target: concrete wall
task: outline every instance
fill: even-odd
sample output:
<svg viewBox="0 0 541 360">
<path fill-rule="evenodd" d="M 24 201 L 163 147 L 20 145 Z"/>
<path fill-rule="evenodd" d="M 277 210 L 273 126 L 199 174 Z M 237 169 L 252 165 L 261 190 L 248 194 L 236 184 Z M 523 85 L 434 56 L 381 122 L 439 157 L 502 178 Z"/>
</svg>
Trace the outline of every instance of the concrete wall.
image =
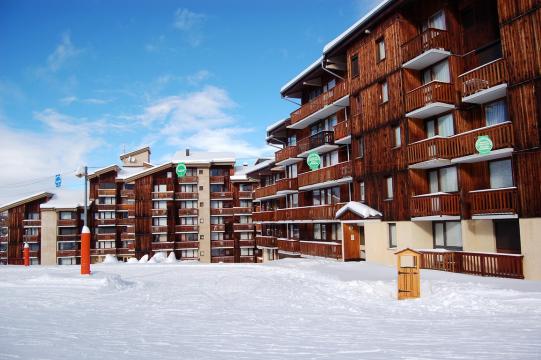
<svg viewBox="0 0 541 360">
<path fill-rule="evenodd" d="M 463 249 L 464 251 L 479 252 L 496 252 L 496 242 L 493 221 L 491 220 L 463 220 L 461 223 L 462 235 Z"/>
<path fill-rule="evenodd" d="M 134 162 L 130 162 L 128 157 L 122 159 L 123 166 L 129 167 L 133 167 L 137 166 L 138 167 L 143 166 L 143 162 L 149 163 L 150 161 L 150 153 L 147 151 L 134 155 L 130 156 L 134 159 Z"/>
<path fill-rule="evenodd" d="M 200 262 L 211 263 L 211 246 L 210 223 L 210 173 L 209 168 L 198 168 L 198 206 L 203 202 L 203 206 L 199 206 L 199 258 Z M 202 235 L 204 239 L 200 239 Z M 202 190 L 199 189 L 203 186 Z"/>
<path fill-rule="evenodd" d="M 57 212 L 53 210 L 42 210 L 41 213 L 41 265 L 56 265 L 57 263 L 56 251 L 57 243 Z"/>
<path fill-rule="evenodd" d="M 521 251 L 524 256 L 524 274 L 526 279 L 531 280 L 541 280 L 541 218 L 519 219 L 521 246 Z"/>
</svg>

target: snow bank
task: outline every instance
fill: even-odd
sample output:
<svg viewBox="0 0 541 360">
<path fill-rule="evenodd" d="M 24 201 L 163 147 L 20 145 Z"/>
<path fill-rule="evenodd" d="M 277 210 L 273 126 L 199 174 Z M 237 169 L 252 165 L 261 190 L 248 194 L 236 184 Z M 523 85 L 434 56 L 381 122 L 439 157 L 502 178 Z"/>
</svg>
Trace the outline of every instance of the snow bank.
<svg viewBox="0 0 541 360">
<path fill-rule="evenodd" d="M 148 254 L 145 254 L 145 255 L 141 257 L 141 259 L 137 262 L 142 263 L 147 263 L 149 261 L 148 258 Z"/>
<path fill-rule="evenodd" d="M 138 261 L 137 258 L 133 257 L 131 258 L 129 258 L 127 262 L 128 263 L 130 264 L 139 263 L 139 259 Z"/>
<path fill-rule="evenodd" d="M 24 287 L 31 287 L 36 289 L 36 291 L 42 291 L 41 288 L 61 288 L 104 289 L 115 289 L 120 290 L 132 287 L 136 284 L 125 280 L 118 274 L 108 274 L 100 272 L 96 272 L 89 276 L 81 276 L 79 273 L 71 274 L 58 273 L 60 274 L 48 273 L 40 276 L 28 278 L 17 285 Z"/>
<path fill-rule="evenodd" d="M 175 254 L 172 250 L 169 255 L 165 261 L 167 263 L 176 263 L 177 261 Z"/>
<path fill-rule="evenodd" d="M 107 254 L 103 262 L 105 264 L 111 264 L 118 263 L 118 261 L 117 257 L 111 254 Z"/>
<path fill-rule="evenodd" d="M 162 263 L 166 261 L 166 257 L 164 252 L 158 252 L 147 262 L 150 263 Z"/>
</svg>

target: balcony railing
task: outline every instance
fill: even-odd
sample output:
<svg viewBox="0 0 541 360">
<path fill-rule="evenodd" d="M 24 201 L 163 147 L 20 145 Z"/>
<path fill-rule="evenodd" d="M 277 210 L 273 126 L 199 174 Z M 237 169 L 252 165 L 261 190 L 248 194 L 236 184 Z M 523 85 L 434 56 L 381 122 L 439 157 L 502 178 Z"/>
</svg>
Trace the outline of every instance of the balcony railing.
<svg viewBox="0 0 541 360">
<path fill-rule="evenodd" d="M 233 256 L 212 256 L 211 258 L 211 262 L 214 263 L 234 263 L 235 261 L 235 257 Z"/>
<path fill-rule="evenodd" d="M 286 179 L 281 179 L 276 182 L 276 192 L 283 191 L 294 191 L 298 189 L 298 178 L 284 178 Z"/>
<path fill-rule="evenodd" d="M 253 231 L 254 229 L 254 224 L 250 223 L 234 223 L 233 226 L 233 230 L 236 231 Z"/>
<path fill-rule="evenodd" d="M 116 189 L 98 189 L 98 196 L 101 197 L 116 197 Z"/>
<path fill-rule="evenodd" d="M 167 233 L 168 229 L 168 226 L 152 226 L 152 233 Z"/>
<path fill-rule="evenodd" d="M 233 248 L 235 244 L 234 245 L 235 241 L 233 240 L 212 240 L 211 243 L 211 247 L 214 248 Z"/>
<path fill-rule="evenodd" d="M 133 226 L 135 223 L 135 219 L 133 218 L 121 218 L 117 219 L 117 225 L 126 226 Z"/>
<path fill-rule="evenodd" d="M 135 190 L 133 189 L 123 189 L 125 190 L 121 190 L 120 195 L 121 193 L 121 197 L 125 197 L 133 199 L 135 196 Z"/>
<path fill-rule="evenodd" d="M 165 209 L 152 209 L 152 216 L 167 216 L 168 211 L 166 207 Z"/>
<path fill-rule="evenodd" d="M 299 154 L 318 147 L 324 145 L 330 145 L 334 144 L 334 131 L 323 131 L 305 138 L 298 141 L 297 146 Z"/>
<path fill-rule="evenodd" d="M 96 234 L 96 240 L 108 241 L 112 241 L 116 240 L 116 233 L 103 233 L 101 234 Z"/>
<path fill-rule="evenodd" d="M 135 235 L 134 233 L 130 233 L 124 232 L 126 233 L 121 233 L 121 237 L 120 237 L 122 241 L 126 241 L 135 240 Z"/>
<path fill-rule="evenodd" d="M 196 192 L 176 192 L 175 195 L 176 199 L 187 200 L 197 200 L 198 198 L 198 193 Z"/>
<path fill-rule="evenodd" d="M 277 239 L 276 242 L 278 249 L 284 251 L 288 252 L 299 253 L 300 251 L 300 244 L 298 240 L 281 239 Z"/>
<path fill-rule="evenodd" d="M 76 227 L 80 225 L 79 220 L 75 219 L 59 219 L 57 222 L 57 226 L 62 227 Z"/>
<path fill-rule="evenodd" d="M 257 222 L 268 221 L 275 221 L 275 211 L 264 211 L 260 212 L 256 212 L 252 213 L 252 220 Z"/>
<path fill-rule="evenodd" d="M 219 215 L 232 216 L 235 214 L 235 208 L 211 208 L 210 211 L 211 215 L 215 215 L 215 216 Z"/>
<path fill-rule="evenodd" d="M 297 156 L 299 152 L 297 146 L 295 145 L 293 146 L 288 146 L 282 149 L 277 151 L 275 154 L 275 160 L 277 163 L 286 160 L 290 158 L 293 158 Z"/>
<path fill-rule="evenodd" d="M 99 202 L 97 203 L 96 203 L 98 210 L 105 211 L 115 211 L 117 205 L 115 204 L 100 204 Z"/>
<path fill-rule="evenodd" d="M 153 251 L 166 250 L 173 250 L 174 248 L 174 242 L 170 241 L 166 242 L 153 242 L 151 243 L 152 249 Z"/>
<path fill-rule="evenodd" d="M 459 76 L 460 86 L 461 84 L 462 97 L 466 97 L 494 86 L 507 82 L 508 76 L 506 64 L 504 58 L 496 60 L 469 71 Z"/>
<path fill-rule="evenodd" d="M 452 104 L 454 103 L 454 95 L 453 84 L 437 81 L 432 81 L 411 91 L 406 94 L 406 112 L 410 112 L 414 110 L 436 102 Z"/>
<path fill-rule="evenodd" d="M 174 195 L 174 191 L 166 191 L 162 192 L 152 192 L 152 199 L 160 200 L 161 199 L 173 199 Z"/>
<path fill-rule="evenodd" d="M 265 236 L 259 235 L 257 236 L 256 237 L 256 244 L 257 246 L 268 247 L 275 247 L 278 245 L 276 244 L 277 238 L 273 236 Z"/>
<path fill-rule="evenodd" d="M 408 160 L 409 164 L 413 164 L 436 159 L 451 159 L 453 155 L 452 153 L 453 147 L 450 143 L 454 141 L 452 138 L 440 137 L 435 137 L 419 141 L 415 143 L 409 144 L 407 149 L 408 153 Z"/>
<path fill-rule="evenodd" d="M 347 121 L 343 121 L 334 126 L 334 139 L 337 140 L 344 138 L 351 135 L 351 123 L 348 119 Z"/>
<path fill-rule="evenodd" d="M 211 199 L 217 199 L 215 200 L 224 199 L 232 199 L 232 196 L 233 198 L 232 192 L 223 191 L 225 192 L 211 192 Z"/>
<path fill-rule="evenodd" d="M 40 237 L 39 235 L 23 235 L 23 241 L 25 242 L 34 243 L 39 241 Z"/>
<path fill-rule="evenodd" d="M 210 227 L 210 231 L 213 232 L 224 232 L 225 230 L 225 224 L 211 224 Z"/>
<path fill-rule="evenodd" d="M 178 232 L 198 232 L 199 228 L 199 226 L 197 225 L 177 225 L 175 226 L 175 230 L 178 234 Z"/>
<path fill-rule="evenodd" d="M 275 215 L 275 221 L 302 220 L 334 220 L 336 212 L 345 204 L 340 202 L 340 204 L 326 205 L 320 205 L 314 206 L 293 208 L 281 209 L 276 210 Z"/>
<path fill-rule="evenodd" d="M 117 204 L 116 210 L 117 209 L 119 211 L 134 211 L 135 209 L 135 204 L 130 204 L 126 203 L 124 204 Z"/>
<path fill-rule="evenodd" d="M 424 195 L 415 197 L 410 200 L 410 205 L 411 217 L 441 216 L 456 216 L 460 215 L 460 199 L 459 194 L 434 194 L 432 195 Z"/>
<path fill-rule="evenodd" d="M 116 251 L 117 251 L 116 247 L 114 248 L 95 248 L 91 249 L 91 255 L 116 255 Z"/>
<path fill-rule="evenodd" d="M 178 179 L 178 183 L 181 184 L 194 184 L 198 183 L 198 177 L 196 176 L 185 176 L 183 177 L 179 177 Z"/>
<path fill-rule="evenodd" d="M 64 235 L 58 234 L 57 236 L 57 240 L 60 242 L 68 242 L 77 241 L 81 241 L 81 234 L 74 234 Z"/>
<path fill-rule="evenodd" d="M 261 198 L 274 195 L 276 194 L 276 184 L 271 184 L 273 185 L 268 185 L 263 187 L 257 188 L 254 193 L 255 198 Z"/>
<path fill-rule="evenodd" d="M 251 191 L 239 191 L 238 194 L 238 198 L 241 199 L 253 199 L 253 192 Z"/>
<path fill-rule="evenodd" d="M 198 214 L 198 208 L 181 208 L 177 211 L 179 212 L 179 216 L 197 216 Z"/>
<path fill-rule="evenodd" d="M 323 93 L 314 99 L 303 105 L 298 109 L 291 113 L 291 124 L 294 124 L 317 111 L 347 95 L 349 90 L 349 85 L 347 81 L 341 81 L 336 84 L 336 86 L 328 91 Z"/>
<path fill-rule="evenodd" d="M 252 208 L 248 207 L 234 207 L 233 210 L 234 215 L 251 215 L 252 211 Z"/>
<path fill-rule="evenodd" d="M 210 176 L 210 183 L 213 184 L 223 184 L 225 181 L 225 176 Z"/>
<path fill-rule="evenodd" d="M 341 178 L 352 176 L 352 165 L 351 161 L 347 161 L 331 166 L 312 171 L 306 172 L 298 175 L 298 186 L 301 187 L 307 186 L 334 180 L 343 179 Z"/>
<path fill-rule="evenodd" d="M 114 219 L 95 219 L 96 225 L 101 226 L 115 226 L 117 220 L 113 218 Z"/>
<path fill-rule="evenodd" d="M 36 220 L 32 219 L 24 219 L 23 222 L 23 226 L 28 227 L 37 227 L 41 226 L 41 220 L 39 219 Z"/>
<path fill-rule="evenodd" d="M 469 197 L 471 205 L 471 213 L 474 215 L 501 214 L 517 214 L 517 192 L 516 188 L 504 188 L 502 189 L 492 189 L 472 191 L 469 193 Z"/>
<path fill-rule="evenodd" d="M 471 155 L 475 153 L 475 144 L 479 136 L 485 135 L 489 136 L 493 144 L 492 150 L 502 149 L 503 148 L 513 148 L 514 142 L 512 123 L 508 122 L 500 124 L 473 130 L 455 135 L 450 145 L 453 146 L 452 153 L 452 157 L 455 158 Z"/>
<path fill-rule="evenodd" d="M 239 240 L 238 242 L 238 246 L 241 247 L 252 247 L 252 249 L 255 245 L 255 240 L 253 239 L 247 239 L 243 240 Z"/>
<path fill-rule="evenodd" d="M 181 241 L 175 243 L 175 248 L 180 249 L 190 249 L 199 248 L 199 242 L 197 241 Z"/>
<path fill-rule="evenodd" d="M 306 241 L 300 241 L 300 250 L 301 254 L 305 255 L 321 257 L 338 259 L 342 259 L 342 246 L 340 243 L 330 242 Z"/>
<path fill-rule="evenodd" d="M 421 250 L 421 268 L 484 276 L 524 279 L 523 268 L 523 255 L 475 253 L 456 251 L 431 251 Z"/>
<path fill-rule="evenodd" d="M 401 46 L 402 62 L 405 63 L 420 55 L 424 52 L 433 49 L 440 49 L 451 50 L 450 34 L 445 30 L 429 28 L 408 41 Z"/>
</svg>

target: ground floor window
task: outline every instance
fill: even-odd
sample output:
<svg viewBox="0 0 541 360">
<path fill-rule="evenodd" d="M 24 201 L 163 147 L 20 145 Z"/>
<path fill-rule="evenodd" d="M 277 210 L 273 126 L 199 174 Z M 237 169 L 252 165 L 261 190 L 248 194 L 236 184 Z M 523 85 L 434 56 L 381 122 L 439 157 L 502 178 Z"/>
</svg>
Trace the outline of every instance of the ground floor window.
<svg viewBox="0 0 541 360">
<path fill-rule="evenodd" d="M 181 251 L 181 258 L 198 258 L 198 249 L 187 249 Z"/>
<path fill-rule="evenodd" d="M 73 257 L 65 257 L 61 258 L 58 258 L 57 261 L 58 265 L 75 265 L 79 264 L 79 258 Z"/>
<path fill-rule="evenodd" d="M 234 249 L 230 248 L 215 248 L 211 249 L 211 256 L 216 257 L 230 256 L 234 256 Z"/>
<path fill-rule="evenodd" d="M 446 222 L 434 222 L 433 227 L 433 236 L 434 248 L 442 248 L 454 250 L 462 250 L 461 223 L 460 221 L 450 221 Z"/>
<path fill-rule="evenodd" d="M 197 236 L 199 234 L 195 233 L 183 233 L 179 235 L 181 236 L 180 237 L 181 241 L 198 241 Z"/>
<path fill-rule="evenodd" d="M 62 241 L 57 243 L 58 245 L 58 249 L 59 251 L 66 250 L 76 250 L 80 249 L 80 242 L 70 242 Z"/>
<path fill-rule="evenodd" d="M 167 242 L 167 234 L 156 234 L 154 235 L 153 236 L 153 242 Z"/>
<path fill-rule="evenodd" d="M 37 258 L 30 258 L 30 265 L 39 265 L 39 259 Z"/>
<path fill-rule="evenodd" d="M 100 249 L 115 248 L 115 241 L 98 241 L 97 244 L 97 248 Z"/>
<path fill-rule="evenodd" d="M 254 249 L 252 248 L 241 248 L 241 256 L 253 256 L 254 254 Z"/>
<path fill-rule="evenodd" d="M 389 248 L 396 248 L 397 246 L 397 233 L 396 224 L 394 223 L 390 223 L 388 224 L 389 226 Z"/>
</svg>

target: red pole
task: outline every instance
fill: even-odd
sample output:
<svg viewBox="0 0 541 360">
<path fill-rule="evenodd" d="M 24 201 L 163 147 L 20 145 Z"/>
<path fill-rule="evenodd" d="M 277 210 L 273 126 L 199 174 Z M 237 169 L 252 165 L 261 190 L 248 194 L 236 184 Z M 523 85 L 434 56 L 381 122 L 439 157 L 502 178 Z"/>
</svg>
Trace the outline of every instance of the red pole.
<svg viewBox="0 0 541 360">
<path fill-rule="evenodd" d="M 30 252 L 28 243 L 25 243 L 24 246 L 23 254 L 24 260 L 24 266 L 29 266 L 30 264 Z"/>
<path fill-rule="evenodd" d="M 90 270 L 90 242 L 91 234 L 89 228 L 85 225 L 82 230 L 81 237 L 81 275 L 90 275 L 91 271 Z"/>
</svg>

